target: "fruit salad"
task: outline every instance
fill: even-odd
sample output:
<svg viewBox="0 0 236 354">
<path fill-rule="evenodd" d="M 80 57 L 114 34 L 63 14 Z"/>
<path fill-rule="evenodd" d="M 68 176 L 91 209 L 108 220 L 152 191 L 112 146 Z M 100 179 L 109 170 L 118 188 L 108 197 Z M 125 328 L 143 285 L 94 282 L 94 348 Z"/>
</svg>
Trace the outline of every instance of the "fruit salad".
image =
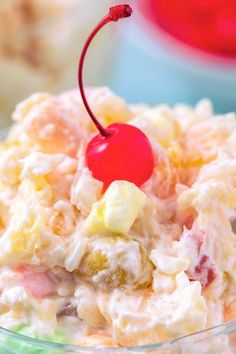
<svg viewBox="0 0 236 354">
<path fill-rule="evenodd" d="M 96 115 L 105 126 L 114 122 L 126 123 L 139 129 L 146 134 L 151 144 L 154 157 L 154 169 L 150 178 L 140 187 L 125 180 L 114 180 L 106 189 L 100 180 L 94 178 L 86 163 L 85 152 L 88 141 L 97 133 L 85 109 L 77 90 L 66 92 L 56 96 L 45 93 L 34 94 L 17 106 L 13 116 L 14 123 L 6 139 L 0 147 L 0 326 L 28 336 L 54 341 L 86 346 L 128 346 L 161 342 L 199 331 L 235 317 L 236 313 L 236 243 L 235 239 L 236 177 L 236 127 L 235 114 L 214 115 L 209 100 L 202 100 L 194 108 L 181 104 L 171 108 L 167 106 L 129 105 L 106 88 L 87 88 L 86 94 Z"/>
</svg>

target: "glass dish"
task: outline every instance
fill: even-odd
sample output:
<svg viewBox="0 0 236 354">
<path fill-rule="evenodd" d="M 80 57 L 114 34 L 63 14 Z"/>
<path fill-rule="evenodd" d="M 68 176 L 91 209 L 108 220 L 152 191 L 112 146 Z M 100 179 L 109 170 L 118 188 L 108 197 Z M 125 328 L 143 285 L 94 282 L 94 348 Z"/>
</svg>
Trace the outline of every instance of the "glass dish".
<svg viewBox="0 0 236 354">
<path fill-rule="evenodd" d="M 160 343 L 155 343 L 151 345 L 116 348 L 102 347 L 84 347 L 80 346 L 59 344 L 37 339 L 27 337 L 10 331 L 0 327 L 0 354 L 100 354 L 139 353 L 162 354 L 236 354 L 236 319 L 233 319 L 224 323 L 217 325 L 206 330 L 182 337 L 174 339 L 172 341 Z M 10 128 L 6 128 L 1 130 L 0 131 L 0 140 L 5 138 Z"/>
<path fill-rule="evenodd" d="M 12 1 L 0 3 L 0 76 L 1 80 L 0 91 L 0 128 L 10 123 L 10 116 L 16 104 L 34 92 L 48 92 L 57 93 L 77 86 L 77 67 L 82 46 L 93 25 L 100 19 L 107 7 L 106 0 L 75 0 L 61 1 L 55 0 L 46 6 L 46 2 L 26 0 L 16 2 Z M 109 73 L 112 49 L 111 31 L 107 29 L 96 41 L 95 45 L 92 49 L 88 59 L 88 67 L 92 69 L 86 71 L 86 84 L 100 85 L 106 83 L 106 78 Z M 103 53 L 103 60 L 97 60 L 97 53 Z M 35 6 L 34 13 L 31 14 L 30 6 Z M 11 6 L 15 11 L 11 11 L 6 6 Z"/>
<path fill-rule="evenodd" d="M 122 348 L 90 347 L 85 347 L 70 345 L 65 345 L 53 343 L 26 337 L 9 331 L 2 328 L 0 328 L 0 354 L 69 354 L 104 353 L 108 354 L 129 353 L 141 353 L 174 354 L 234 354 L 236 351 L 236 320 L 233 320 L 207 330 L 183 337 L 175 339 L 169 342 L 155 344 L 142 346 Z"/>
</svg>

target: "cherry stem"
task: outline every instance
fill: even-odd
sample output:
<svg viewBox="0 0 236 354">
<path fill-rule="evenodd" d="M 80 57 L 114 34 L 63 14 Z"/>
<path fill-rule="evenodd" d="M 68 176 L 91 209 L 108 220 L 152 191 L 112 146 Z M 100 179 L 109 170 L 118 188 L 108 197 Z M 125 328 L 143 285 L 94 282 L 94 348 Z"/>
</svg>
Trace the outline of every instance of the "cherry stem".
<svg viewBox="0 0 236 354">
<path fill-rule="evenodd" d="M 126 18 L 131 16 L 132 12 L 132 8 L 128 5 L 119 5 L 110 8 L 109 12 L 98 24 L 89 36 L 82 50 L 79 64 L 78 75 L 78 82 L 83 102 L 86 109 L 93 122 L 99 131 L 102 136 L 107 137 L 109 136 L 109 133 L 97 119 L 93 113 L 90 107 L 85 94 L 83 79 L 83 72 L 84 62 L 86 55 L 91 43 L 98 32 L 106 25 L 111 22 L 116 22 L 121 19 Z"/>
</svg>

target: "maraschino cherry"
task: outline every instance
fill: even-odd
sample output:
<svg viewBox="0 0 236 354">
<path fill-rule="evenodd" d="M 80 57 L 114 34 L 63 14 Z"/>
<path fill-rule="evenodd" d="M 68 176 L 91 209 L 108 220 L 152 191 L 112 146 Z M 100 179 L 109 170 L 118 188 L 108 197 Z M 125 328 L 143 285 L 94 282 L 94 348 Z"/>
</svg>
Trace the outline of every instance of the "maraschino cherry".
<svg viewBox="0 0 236 354">
<path fill-rule="evenodd" d="M 85 56 L 90 45 L 95 36 L 104 26 L 110 22 L 116 22 L 121 19 L 132 16 L 132 8 L 128 5 L 119 5 L 111 8 L 109 12 L 99 23 L 90 35 L 82 51 L 79 66 L 78 79 L 81 96 L 87 111 L 100 133 L 93 138 L 89 143 L 86 150 L 86 160 L 88 168 L 92 171 L 93 176 L 104 183 L 104 190 L 115 180 L 126 180 L 140 186 L 151 177 L 154 167 L 154 162 L 152 148 L 148 139 L 142 131 L 135 127 L 127 124 L 116 123 L 104 128 L 94 115 L 87 101 L 84 89 L 83 80 L 83 68 Z"/>
</svg>

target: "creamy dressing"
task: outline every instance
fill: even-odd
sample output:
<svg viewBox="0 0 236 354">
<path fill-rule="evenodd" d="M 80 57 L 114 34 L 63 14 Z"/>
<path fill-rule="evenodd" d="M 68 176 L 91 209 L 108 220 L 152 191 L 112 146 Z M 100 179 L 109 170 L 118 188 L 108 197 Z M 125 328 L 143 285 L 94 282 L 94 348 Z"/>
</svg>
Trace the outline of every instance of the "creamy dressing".
<svg viewBox="0 0 236 354">
<path fill-rule="evenodd" d="M 171 339 L 205 329 L 235 316 L 236 300 L 236 241 L 232 223 L 235 218 L 236 200 L 236 164 L 235 160 L 236 130 L 235 115 L 214 116 L 210 102 L 204 99 L 194 108 L 182 105 L 178 105 L 172 109 L 166 106 L 128 106 L 124 100 L 116 96 L 107 88 L 92 88 L 87 90 L 94 111 L 105 125 L 115 122 L 127 122 L 141 128 L 149 138 L 153 148 L 155 160 L 155 170 L 150 179 L 140 188 L 126 181 L 115 181 L 104 193 L 102 183 L 94 178 L 86 166 L 84 152 L 87 143 L 95 131 L 82 107 L 77 91 L 68 92 L 56 97 L 46 94 L 33 95 L 18 106 L 13 116 L 17 123 L 0 149 L 0 325 L 13 330 L 20 326 L 27 326 L 29 335 L 46 337 L 60 330 L 66 335 L 65 341 L 73 344 L 102 346 L 147 344 Z M 219 340 L 219 348 L 226 348 L 228 343 Z"/>
</svg>

